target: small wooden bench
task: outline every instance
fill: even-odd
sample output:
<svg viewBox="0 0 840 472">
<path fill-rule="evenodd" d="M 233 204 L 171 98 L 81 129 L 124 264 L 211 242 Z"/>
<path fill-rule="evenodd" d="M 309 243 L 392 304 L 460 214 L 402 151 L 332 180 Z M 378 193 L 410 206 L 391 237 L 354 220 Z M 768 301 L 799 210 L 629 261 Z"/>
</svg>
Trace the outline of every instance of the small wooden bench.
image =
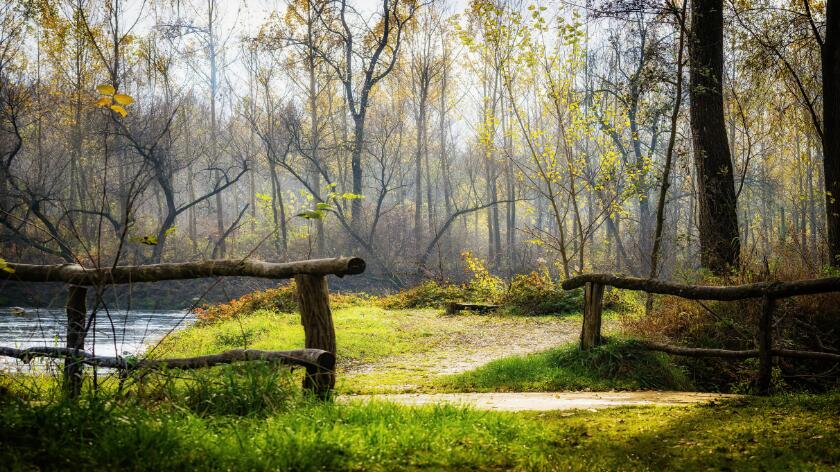
<svg viewBox="0 0 840 472">
<path fill-rule="evenodd" d="M 480 313 L 486 313 L 495 311 L 501 306 L 499 305 L 491 304 L 475 303 L 447 302 L 445 306 L 445 313 L 448 315 L 454 315 L 463 310 L 474 311 Z"/>
</svg>

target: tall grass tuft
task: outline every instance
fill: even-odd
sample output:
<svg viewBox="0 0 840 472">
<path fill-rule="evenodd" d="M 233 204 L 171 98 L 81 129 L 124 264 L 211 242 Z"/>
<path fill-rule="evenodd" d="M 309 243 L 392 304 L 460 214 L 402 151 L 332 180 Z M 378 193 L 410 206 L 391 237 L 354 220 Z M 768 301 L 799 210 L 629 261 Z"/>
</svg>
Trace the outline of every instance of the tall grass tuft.
<svg viewBox="0 0 840 472">
<path fill-rule="evenodd" d="M 286 410 L 304 400 L 299 384 L 300 377 L 284 366 L 273 363 L 255 361 L 197 370 L 188 373 L 166 372 L 139 379 L 133 392 L 138 403 L 144 406 L 165 405 L 188 410 L 203 416 L 221 416 L 225 415 L 262 417 Z"/>
</svg>

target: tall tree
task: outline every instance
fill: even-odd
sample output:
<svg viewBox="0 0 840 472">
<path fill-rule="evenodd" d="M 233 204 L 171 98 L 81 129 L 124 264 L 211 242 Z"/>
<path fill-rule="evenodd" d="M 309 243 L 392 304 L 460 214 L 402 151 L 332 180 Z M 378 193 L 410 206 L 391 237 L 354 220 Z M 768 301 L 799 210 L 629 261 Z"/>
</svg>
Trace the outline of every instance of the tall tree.
<svg viewBox="0 0 840 472">
<path fill-rule="evenodd" d="M 439 26 L 439 22 L 435 12 L 427 10 L 426 14 L 418 17 L 418 31 L 410 38 L 411 52 L 410 72 L 412 87 L 412 94 L 415 106 L 416 141 L 414 179 L 415 200 L 414 223 L 414 252 L 419 256 L 425 236 L 423 218 L 423 166 L 425 161 L 426 182 L 432 172 L 428 165 L 428 142 L 427 117 L 433 82 L 441 71 L 441 63 L 436 54 L 436 37 Z M 433 204 L 430 186 L 426 186 L 427 204 L 429 208 L 429 227 L 433 229 L 434 223 L 431 217 Z"/>
<path fill-rule="evenodd" d="M 732 162 L 726 131 L 723 104 L 722 80 L 723 74 L 723 0 L 692 0 L 691 9 L 690 78 L 690 121 L 696 173 L 699 210 L 699 234 L 702 266 L 717 274 L 723 274 L 739 265 L 740 246 L 736 198 Z"/>
<path fill-rule="evenodd" d="M 823 146 L 827 226 L 830 260 L 831 266 L 840 267 L 840 2 L 836 0 L 828 0 L 826 4 L 826 22 L 824 38 L 820 41 L 816 25 L 813 30 L 821 47 L 822 77 L 823 87 Z M 809 0 L 804 0 L 807 8 Z"/>
<path fill-rule="evenodd" d="M 341 0 L 338 14 L 340 25 L 339 30 L 334 30 L 331 19 L 322 15 L 321 19 L 328 30 L 334 32 L 340 45 L 341 58 L 330 57 L 323 51 L 318 52 L 335 71 L 343 87 L 346 101 L 353 123 L 353 140 L 351 145 L 352 194 L 359 195 L 363 194 L 362 156 L 365 140 L 365 126 L 373 88 L 393 70 L 397 62 L 406 26 L 412 19 L 419 5 L 417 1 L 405 0 L 382 0 L 380 15 L 373 27 L 369 27 L 365 21 L 354 21 L 353 14 L 356 10 L 348 6 L 346 0 Z M 356 198 L 351 201 L 351 220 L 353 229 L 358 231 L 361 225 L 361 200 Z"/>
</svg>

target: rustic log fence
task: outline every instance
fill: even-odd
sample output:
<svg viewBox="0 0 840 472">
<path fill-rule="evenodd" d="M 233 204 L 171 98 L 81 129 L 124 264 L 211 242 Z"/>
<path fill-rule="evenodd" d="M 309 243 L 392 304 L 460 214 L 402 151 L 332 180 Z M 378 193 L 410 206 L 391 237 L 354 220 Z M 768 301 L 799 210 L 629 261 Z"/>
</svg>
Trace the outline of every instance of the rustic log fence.
<svg viewBox="0 0 840 472">
<path fill-rule="evenodd" d="M 124 372 L 139 369 L 195 369 L 236 362 L 260 360 L 305 367 L 304 387 L 322 397 L 327 397 L 335 384 L 335 364 L 336 338 L 329 302 L 327 275 L 345 276 L 359 274 L 365 271 L 365 261 L 354 256 L 280 263 L 272 263 L 248 259 L 240 260 L 214 260 L 184 263 L 171 263 L 91 269 L 77 264 L 37 265 L 9 263 L 10 272 L 0 271 L 0 279 L 28 282 L 62 282 L 68 284 L 66 347 L 36 347 L 25 349 L 0 347 L 0 356 L 18 358 L 27 362 L 35 357 L 61 358 L 65 360 L 63 372 L 65 390 L 70 397 L 77 397 L 81 390 L 84 365 L 114 368 Z M 291 351 L 265 351 L 240 349 L 212 355 L 177 359 L 150 359 L 132 360 L 122 357 L 107 357 L 95 356 L 85 351 L 87 311 L 86 302 L 88 286 L 100 287 L 109 285 L 216 277 L 238 276 L 274 279 L 295 279 L 297 294 L 305 336 L 305 348 Z"/>
<path fill-rule="evenodd" d="M 757 389 L 760 394 L 768 394 L 770 387 L 773 357 L 840 361 L 840 354 L 826 352 L 779 349 L 773 347 L 773 328 L 772 321 L 776 300 L 789 297 L 834 292 L 840 292 L 840 277 L 835 277 L 785 282 L 763 282 L 731 286 L 709 286 L 680 284 L 653 279 L 647 279 L 600 273 L 578 275 L 563 282 L 562 287 L 566 290 L 584 287 L 583 319 L 580 343 L 581 350 L 589 350 L 601 343 L 602 300 L 605 286 L 654 294 L 671 295 L 692 300 L 732 301 L 750 299 L 761 299 L 761 314 L 758 326 L 758 349 L 745 350 L 707 349 L 676 346 L 646 341 L 639 342 L 646 349 L 683 356 L 696 357 L 716 357 L 736 359 L 759 358 Z"/>
</svg>

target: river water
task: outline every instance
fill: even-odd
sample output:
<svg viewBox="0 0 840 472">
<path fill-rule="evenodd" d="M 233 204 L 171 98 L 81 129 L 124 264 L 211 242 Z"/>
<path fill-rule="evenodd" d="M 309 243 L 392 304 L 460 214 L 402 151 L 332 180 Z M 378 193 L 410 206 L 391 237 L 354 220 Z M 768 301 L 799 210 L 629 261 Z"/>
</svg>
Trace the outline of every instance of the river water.
<svg viewBox="0 0 840 472">
<path fill-rule="evenodd" d="M 194 322 L 194 315 L 184 311 L 155 311 L 145 310 L 117 311 L 111 310 L 109 315 L 100 309 L 97 314 L 97 321 L 95 327 L 91 327 L 86 339 L 86 350 L 90 352 L 95 348 L 96 355 L 107 356 L 140 354 L 152 344 L 156 342 L 170 331 L 183 328 Z M 23 312 L 13 308 L 0 308 L 0 345 L 18 348 L 26 348 L 36 346 L 65 346 L 66 314 L 64 309 L 32 308 L 23 308 Z M 9 358 L 0 357 L 0 370 L 18 370 L 25 367 L 19 361 Z"/>
</svg>

